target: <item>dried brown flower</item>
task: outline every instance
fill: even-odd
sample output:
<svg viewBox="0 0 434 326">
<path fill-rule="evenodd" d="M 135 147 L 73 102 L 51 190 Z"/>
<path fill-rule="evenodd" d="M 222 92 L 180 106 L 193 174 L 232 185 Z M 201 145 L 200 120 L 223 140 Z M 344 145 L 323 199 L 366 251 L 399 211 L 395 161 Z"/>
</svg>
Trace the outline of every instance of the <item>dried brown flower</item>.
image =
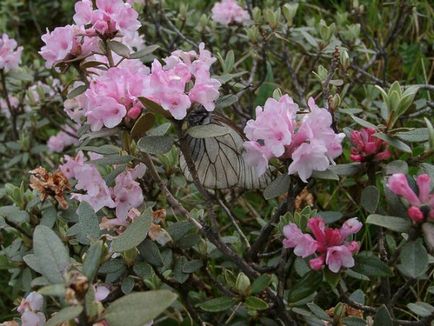
<svg viewBox="0 0 434 326">
<path fill-rule="evenodd" d="M 49 197 L 53 197 L 59 204 L 62 209 L 68 209 L 68 204 L 64 196 L 64 191 L 70 191 L 71 187 L 68 180 L 64 174 L 60 171 L 56 171 L 53 173 L 48 172 L 45 168 L 39 167 L 29 172 L 31 174 L 30 181 L 30 187 L 40 193 L 40 199 L 43 201 Z"/>
<path fill-rule="evenodd" d="M 311 206 L 311 208 L 314 204 L 314 198 L 312 194 L 308 191 L 307 187 L 305 187 L 300 194 L 296 197 L 295 202 L 295 207 L 296 211 L 300 211 L 301 210 L 306 206 Z"/>
</svg>

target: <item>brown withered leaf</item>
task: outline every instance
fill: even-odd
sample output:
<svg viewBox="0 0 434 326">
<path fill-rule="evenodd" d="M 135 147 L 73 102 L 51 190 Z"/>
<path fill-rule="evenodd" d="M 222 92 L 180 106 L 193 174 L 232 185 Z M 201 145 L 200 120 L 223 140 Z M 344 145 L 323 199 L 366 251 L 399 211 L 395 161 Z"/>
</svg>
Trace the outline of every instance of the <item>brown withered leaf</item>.
<svg viewBox="0 0 434 326">
<path fill-rule="evenodd" d="M 311 206 L 311 208 L 314 204 L 314 198 L 312 194 L 308 191 L 307 187 L 305 187 L 300 194 L 296 197 L 295 202 L 295 207 L 296 211 L 300 211 L 301 210 L 306 206 Z"/>
<path fill-rule="evenodd" d="M 148 232 L 148 236 L 149 236 L 151 240 L 158 242 L 159 244 L 163 246 L 168 242 L 172 241 L 172 239 L 168 232 L 159 225 L 152 222 Z"/>
<path fill-rule="evenodd" d="M 43 201 L 50 197 L 54 198 L 59 204 L 62 209 L 68 209 L 68 204 L 64 196 L 66 191 L 70 191 L 71 187 L 68 180 L 64 174 L 60 171 L 56 171 L 53 173 L 48 172 L 44 167 L 39 167 L 29 172 L 31 174 L 30 181 L 30 187 L 35 190 L 39 192 L 41 201 Z"/>
<path fill-rule="evenodd" d="M 164 209 L 160 209 L 152 212 L 152 219 L 154 223 L 159 224 L 160 224 L 165 221 L 166 215 L 166 210 Z"/>
<path fill-rule="evenodd" d="M 357 317 L 363 319 L 364 319 L 363 311 L 352 307 L 346 304 L 343 304 L 343 311 L 341 317 L 341 318 L 348 317 Z M 331 307 L 331 308 L 325 311 L 329 316 L 333 318 L 335 314 L 335 307 Z M 345 326 L 342 320 L 341 319 L 337 325 L 340 326 Z M 332 323 L 328 323 L 329 326 Z"/>
</svg>

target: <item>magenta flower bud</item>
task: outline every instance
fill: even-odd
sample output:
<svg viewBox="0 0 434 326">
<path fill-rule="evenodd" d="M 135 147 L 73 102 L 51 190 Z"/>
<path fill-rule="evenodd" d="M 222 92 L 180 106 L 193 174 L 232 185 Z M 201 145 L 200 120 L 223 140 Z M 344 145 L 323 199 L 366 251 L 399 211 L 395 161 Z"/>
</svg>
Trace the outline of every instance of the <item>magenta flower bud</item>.
<svg viewBox="0 0 434 326">
<path fill-rule="evenodd" d="M 309 260 L 309 266 L 314 270 L 321 270 L 323 268 L 325 260 L 324 256 L 320 256 Z"/>
<path fill-rule="evenodd" d="M 413 206 L 409 208 L 407 212 L 409 216 L 415 223 L 419 223 L 423 221 L 424 220 L 424 216 L 422 211 L 417 207 L 415 206 Z"/>
<path fill-rule="evenodd" d="M 429 201 L 430 194 L 431 180 L 430 176 L 427 174 L 422 174 L 417 177 L 416 181 L 418 186 L 419 192 L 419 198 L 421 202 L 425 203 Z"/>
</svg>

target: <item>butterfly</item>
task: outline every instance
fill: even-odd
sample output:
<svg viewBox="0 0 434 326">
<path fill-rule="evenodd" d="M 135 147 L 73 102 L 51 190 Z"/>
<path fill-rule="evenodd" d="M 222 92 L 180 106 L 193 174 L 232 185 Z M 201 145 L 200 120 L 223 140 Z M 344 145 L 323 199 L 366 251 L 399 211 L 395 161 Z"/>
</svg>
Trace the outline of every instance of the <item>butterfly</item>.
<svg viewBox="0 0 434 326">
<path fill-rule="evenodd" d="M 240 130 L 228 118 L 199 109 L 189 114 L 188 123 L 189 127 L 200 126 L 207 126 L 210 130 L 218 128 L 223 131 L 220 135 L 203 138 L 195 138 L 188 134 L 185 135 L 190 151 L 191 158 L 195 165 L 198 177 L 203 186 L 210 189 L 225 189 L 237 186 L 246 189 L 258 189 L 265 188 L 271 181 L 271 173 L 269 171 L 260 177 L 258 177 L 253 167 L 248 165 L 243 156 L 243 146 L 244 138 Z M 180 153 L 180 167 L 188 181 L 193 181 L 187 166 L 185 157 Z"/>
</svg>

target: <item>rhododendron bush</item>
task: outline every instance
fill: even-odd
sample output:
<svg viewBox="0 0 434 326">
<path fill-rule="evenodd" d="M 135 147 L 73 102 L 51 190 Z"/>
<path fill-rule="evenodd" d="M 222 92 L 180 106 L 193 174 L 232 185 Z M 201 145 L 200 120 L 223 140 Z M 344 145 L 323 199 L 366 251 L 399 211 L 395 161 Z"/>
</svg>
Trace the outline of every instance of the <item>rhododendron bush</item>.
<svg viewBox="0 0 434 326">
<path fill-rule="evenodd" d="M 190 325 L 426 325 L 434 324 L 434 190 L 433 64 L 432 56 L 434 8 L 428 0 L 383 2 L 367 0 L 341 2 L 252 0 L 191 1 L 57 0 L 5 0 L 0 3 L 0 326 L 89 325 L 97 326 Z"/>
</svg>

